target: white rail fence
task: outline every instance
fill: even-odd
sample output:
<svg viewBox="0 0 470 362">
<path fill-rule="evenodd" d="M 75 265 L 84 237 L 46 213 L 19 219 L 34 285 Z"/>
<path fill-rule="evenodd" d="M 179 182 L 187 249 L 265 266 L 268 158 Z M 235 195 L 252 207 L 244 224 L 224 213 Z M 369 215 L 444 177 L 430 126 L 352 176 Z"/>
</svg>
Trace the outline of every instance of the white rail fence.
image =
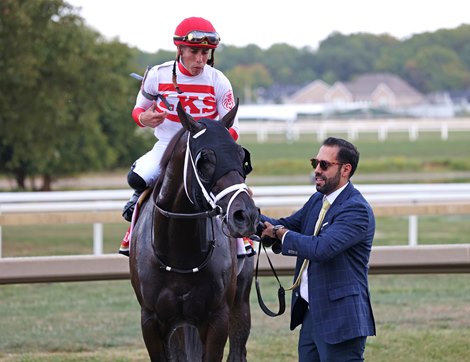
<svg viewBox="0 0 470 362">
<path fill-rule="evenodd" d="M 379 141 L 385 141 L 391 133 L 407 133 L 410 141 L 418 140 L 420 133 L 439 133 L 442 140 L 447 140 L 450 132 L 470 132 L 470 119 L 400 119 L 378 120 L 360 120 L 352 119 L 340 121 L 333 120 L 289 121 L 244 121 L 241 130 L 241 134 L 255 134 L 258 142 L 262 143 L 268 140 L 269 135 L 284 135 L 287 140 L 292 141 L 298 140 L 301 134 L 316 134 L 318 141 L 321 141 L 329 135 L 336 135 L 339 133 L 344 133 L 348 135 L 348 139 L 353 140 L 357 140 L 360 134 L 367 134 L 376 133 Z"/>
<path fill-rule="evenodd" d="M 0 193 L 0 258 L 2 254 L 2 226 L 13 225 L 59 224 L 86 223 L 93 224 L 93 255 L 103 255 L 103 224 L 124 222 L 120 214 L 124 204 L 131 194 L 131 190 L 93 190 L 86 191 L 38 192 L 32 193 L 8 192 Z M 460 184 L 400 184 L 356 185 L 373 207 L 376 216 L 408 216 L 408 246 L 417 246 L 419 233 L 418 216 L 423 215 L 470 214 L 470 182 Z M 265 214 L 272 216 L 284 216 L 301 207 L 315 190 L 313 185 L 299 186 L 262 186 L 252 187 L 255 202 Z"/>
<path fill-rule="evenodd" d="M 0 284 L 45 282 L 129 279 L 129 262 L 125 256 L 114 254 L 103 254 L 103 224 L 124 222 L 120 214 L 122 206 L 132 192 L 128 190 L 96 190 L 91 191 L 40 192 L 36 193 L 0 193 L 0 257 L 1 255 L 1 226 L 17 225 L 60 224 L 94 224 L 94 240 L 93 255 L 26 257 L 0 258 Z M 373 246 L 370 263 L 370 273 L 375 274 L 408 273 L 470 273 L 470 244 L 438 245 L 418 246 L 418 215 L 448 215 L 459 214 L 470 215 L 470 184 L 402 184 L 398 185 L 356 185 L 373 206 L 376 216 L 407 216 L 409 220 L 409 246 Z M 253 187 L 255 202 L 265 213 L 274 216 L 284 216 L 302 206 L 316 188 L 308 186 Z M 279 275 L 292 275 L 295 259 L 272 254 L 272 260 Z M 266 258 L 260 258 L 260 275 L 271 275 Z"/>
<path fill-rule="evenodd" d="M 106 254 L 102 255 L 78 255 L 4 258 L 0 259 L 0 284 L 83 281 L 129 279 L 129 261 L 127 257 L 117 254 Z M 369 274 L 403 274 L 470 273 L 470 244 L 454 244 L 452 245 L 432 245 L 411 247 L 407 246 L 377 246 L 372 248 Z M 295 258 L 270 253 L 270 258 L 278 275 L 294 276 Z M 272 276 L 272 272 L 265 256 L 261 255 L 259 263 L 259 275 L 264 275 Z"/>
</svg>

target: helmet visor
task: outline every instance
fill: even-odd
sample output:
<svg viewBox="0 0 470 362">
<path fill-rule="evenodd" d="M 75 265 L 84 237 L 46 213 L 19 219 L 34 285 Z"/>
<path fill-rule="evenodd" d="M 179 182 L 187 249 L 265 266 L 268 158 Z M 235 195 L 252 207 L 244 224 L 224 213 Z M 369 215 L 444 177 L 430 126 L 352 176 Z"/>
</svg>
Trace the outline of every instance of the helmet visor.
<svg viewBox="0 0 470 362">
<path fill-rule="evenodd" d="M 219 44 L 220 40 L 218 33 L 214 32 L 191 31 L 184 36 L 174 36 L 174 41 L 181 41 L 189 44 L 208 45 L 216 46 Z"/>
</svg>

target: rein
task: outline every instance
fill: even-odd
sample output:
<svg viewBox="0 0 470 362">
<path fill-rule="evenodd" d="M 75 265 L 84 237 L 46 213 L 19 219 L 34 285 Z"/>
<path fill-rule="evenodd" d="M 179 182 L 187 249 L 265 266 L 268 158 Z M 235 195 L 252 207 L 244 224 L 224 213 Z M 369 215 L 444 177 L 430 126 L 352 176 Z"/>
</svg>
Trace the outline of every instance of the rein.
<svg viewBox="0 0 470 362">
<path fill-rule="evenodd" d="M 176 213 L 165 210 L 158 206 L 154 199 L 153 201 L 154 205 L 157 210 L 164 216 L 168 218 L 188 219 L 211 218 L 222 214 L 222 209 L 218 206 L 212 210 L 195 213 Z"/>
<path fill-rule="evenodd" d="M 281 315 L 285 312 L 286 303 L 285 302 L 285 290 L 281 284 L 274 268 L 268 254 L 266 249 L 261 241 L 259 241 L 258 254 L 255 270 L 255 284 L 258 301 L 260 307 L 265 314 L 271 317 L 275 317 Z M 259 283 L 258 277 L 259 261 L 261 253 L 261 246 L 265 252 L 268 261 L 271 269 L 279 285 L 278 294 L 279 309 L 277 313 L 270 310 L 265 304 L 262 298 Z"/>
</svg>

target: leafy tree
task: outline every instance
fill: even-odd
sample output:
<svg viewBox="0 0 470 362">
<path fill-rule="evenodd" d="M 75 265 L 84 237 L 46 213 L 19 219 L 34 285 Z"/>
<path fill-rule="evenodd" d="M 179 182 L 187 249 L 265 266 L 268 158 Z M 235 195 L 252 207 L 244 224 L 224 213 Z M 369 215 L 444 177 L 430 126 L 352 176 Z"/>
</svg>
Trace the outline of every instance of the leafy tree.
<svg viewBox="0 0 470 362">
<path fill-rule="evenodd" d="M 321 76 L 333 73 L 337 76 L 335 80 L 347 81 L 351 79 L 354 75 L 376 71 L 377 67 L 376 63 L 380 56 L 384 50 L 395 45 L 398 41 L 389 35 L 377 36 L 365 33 L 359 33 L 346 36 L 340 33 L 335 32 L 320 44 L 316 57 L 315 66 L 317 71 Z"/>
<path fill-rule="evenodd" d="M 273 44 L 265 53 L 264 61 L 275 83 L 284 84 L 289 84 L 296 83 L 296 70 L 298 70 L 298 58 L 299 50 L 296 48 L 286 44 Z"/>
<path fill-rule="evenodd" d="M 258 63 L 251 65 L 240 65 L 227 72 L 227 77 L 232 80 L 232 87 L 233 87 L 235 96 L 239 97 L 243 103 L 251 103 L 256 100 L 256 87 L 268 87 L 272 84 L 272 80 L 268 71 L 264 65 Z"/>
<path fill-rule="evenodd" d="M 46 31 L 51 21 L 52 15 L 57 14 L 62 1 L 25 1 L 5 0 L 0 3 L 0 43 L 2 51 L 0 63 L 0 70 L 2 74 L 0 81 L 2 91 L 0 97 L 1 112 L 0 117 L 0 127 L 2 138 L 0 155 L 2 155 L 1 170 L 14 174 L 19 187 L 25 188 L 26 177 L 36 174 L 39 170 L 39 165 L 35 162 L 40 154 L 32 146 L 40 136 L 36 131 L 40 122 L 37 118 L 38 114 L 36 104 L 40 103 L 40 87 L 45 85 L 41 78 L 41 66 L 45 62 L 42 44 L 48 35 Z"/>
<path fill-rule="evenodd" d="M 412 57 L 407 60 L 405 67 L 408 73 L 408 78 L 413 85 L 425 92 L 430 92 L 441 89 L 448 89 L 457 88 L 462 89 L 470 86 L 470 73 L 466 71 L 465 67 L 460 60 L 457 54 L 452 50 L 437 45 L 423 48 Z"/>
<path fill-rule="evenodd" d="M 0 145 L 1 171 L 14 175 L 20 189 L 26 189 L 26 179 L 41 176 L 42 182 L 40 189 L 47 190 L 51 188 L 51 182 L 57 177 L 116 166 L 118 160 L 130 164 L 127 147 L 138 143 L 134 134 L 135 126 L 130 118 L 130 110 L 138 87 L 129 76 L 131 53 L 127 47 L 117 42 L 106 43 L 99 34 L 84 26 L 82 19 L 76 15 L 72 7 L 60 0 L 4 0 L 0 5 L 2 15 L 0 29 L 2 50 L 1 71 L 4 76 L 0 80 L 2 91 L 0 98 L 1 109 L 0 128 L 3 137 Z"/>
<path fill-rule="evenodd" d="M 468 87 L 468 78 L 470 74 L 470 46 L 468 40 L 470 36 L 470 26 L 464 25 L 454 30 L 442 29 L 432 33 L 428 32 L 416 35 L 392 47 L 384 49 L 377 63 L 378 69 L 396 74 L 407 81 L 423 93 L 455 89 L 464 89 Z"/>
<path fill-rule="evenodd" d="M 243 48 L 239 48 L 234 46 L 227 46 L 222 43 L 218 48 L 215 53 L 215 66 L 219 69 L 224 73 L 240 65 L 251 65 L 259 63 L 265 64 L 263 50 L 256 45 L 251 44 Z"/>
</svg>

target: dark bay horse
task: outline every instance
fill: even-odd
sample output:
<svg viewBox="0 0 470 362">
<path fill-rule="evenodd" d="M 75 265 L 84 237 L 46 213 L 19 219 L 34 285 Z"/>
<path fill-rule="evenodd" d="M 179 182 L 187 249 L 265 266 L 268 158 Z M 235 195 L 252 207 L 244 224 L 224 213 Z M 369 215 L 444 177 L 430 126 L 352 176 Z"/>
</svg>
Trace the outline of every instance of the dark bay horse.
<svg viewBox="0 0 470 362">
<path fill-rule="evenodd" d="M 220 121 L 202 119 L 197 122 L 178 105 L 178 114 L 183 128 L 171 141 L 161 162 L 161 175 L 148 200 L 143 203 L 131 236 L 130 261 L 131 282 L 141 307 L 141 324 L 144 341 L 152 361 L 222 361 L 225 344 L 229 338 L 229 361 L 246 361 L 246 344 L 251 326 L 249 299 L 253 274 L 253 258 L 237 259 L 236 238 L 254 234 L 259 218 L 259 213 L 245 186 L 244 149 L 234 141 L 227 130 L 232 126 L 238 108 L 238 104 Z M 245 263 L 239 272 L 239 259 Z"/>
</svg>

